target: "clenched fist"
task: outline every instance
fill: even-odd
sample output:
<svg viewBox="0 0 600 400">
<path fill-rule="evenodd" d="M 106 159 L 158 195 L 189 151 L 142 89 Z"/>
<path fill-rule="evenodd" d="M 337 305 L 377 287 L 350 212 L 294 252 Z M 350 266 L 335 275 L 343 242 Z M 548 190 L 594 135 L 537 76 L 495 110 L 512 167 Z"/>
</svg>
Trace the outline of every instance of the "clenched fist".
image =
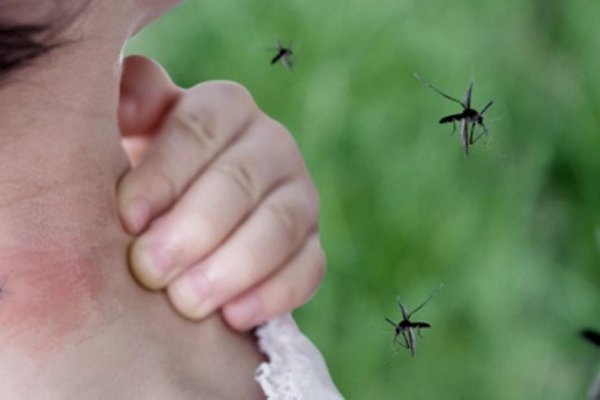
<svg viewBox="0 0 600 400">
<path fill-rule="evenodd" d="M 317 288 L 323 276 L 325 262 L 318 231 L 319 203 L 318 194 L 295 141 L 287 130 L 260 110 L 247 90 L 238 84 L 220 81 L 202 83 L 186 91 L 175 86 L 161 67 L 151 60 L 138 56 L 124 59 L 119 110 L 119 118 L 124 144 L 133 168 L 121 179 L 118 189 L 119 209 L 126 230 L 137 236 L 130 249 L 130 265 L 136 279 L 148 289 L 164 289 L 175 308 L 189 319 L 201 319 L 222 307 L 224 318 L 237 330 L 247 330 L 275 315 L 289 311 L 306 302 Z"/>
</svg>

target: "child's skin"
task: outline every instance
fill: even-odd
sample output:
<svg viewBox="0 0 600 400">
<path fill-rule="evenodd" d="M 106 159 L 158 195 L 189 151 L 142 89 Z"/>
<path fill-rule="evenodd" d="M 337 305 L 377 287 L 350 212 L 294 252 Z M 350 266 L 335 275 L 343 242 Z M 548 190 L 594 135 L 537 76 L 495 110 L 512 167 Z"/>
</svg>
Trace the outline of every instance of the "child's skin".
<svg viewBox="0 0 600 400">
<path fill-rule="evenodd" d="M 144 274 L 139 250 L 155 228 L 170 229 L 180 241 L 178 265 L 188 267 L 208 253 L 207 261 L 200 264 L 214 284 L 212 308 L 225 303 L 225 315 L 233 326 L 244 329 L 268 315 L 291 307 L 309 296 L 321 277 L 323 260 L 316 234 L 316 196 L 296 148 L 285 131 L 258 111 L 244 90 L 233 84 L 207 84 L 183 93 L 165 79 L 153 79 L 161 70 L 145 59 L 130 59 L 123 70 L 119 56 L 128 37 L 173 5 L 168 0 L 93 0 L 64 36 L 78 38 L 11 76 L 0 89 L 0 285 L 0 391 L 3 399 L 208 398 L 262 398 L 252 374 L 262 358 L 252 335 L 232 332 L 215 313 L 197 322 L 178 316 L 163 296 L 140 288 L 131 277 L 125 255 L 132 242 L 136 219 L 128 213 L 130 201 L 143 196 L 152 209 L 148 220 L 162 213 L 164 222 L 156 222 L 134 245 L 131 253 L 136 275 L 153 286 L 161 286 Z M 247 197 L 240 196 L 243 202 L 214 210 L 208 205 L 232 200 L 227 188 L 237 189 L 227 174 L 196 173 L 216 151 L 219 134 L 232 136 L 232 132 L 241 133 L 237 144 L 225 148 L 216 158 L 227 157 L 225 165 L 241 162 L 256 186 L 249 186 L 252 199 L 261 198 L 272 176 L 270 170 L 282 169 L 281 188 L 266 197 L 280 208 L 290 208 L 300 220 L 297 233 L 288 233 L 275 220 L 262 224 L 261 205 L 241 224 L 238 217 L 250 208 Z M 215 127 L 213 142 L 213 146 L 189 155 L 196 130 L 169 128 L 194 117 L 185 107 L 194 104 L 192 109 L 202 111 L 202 126 Z M 20 1 L 0 9 L 10 13 L 10 22 L 29 21 L 55 9 L 55 2 Z M 195 221 L 206 212 L 217 214 L 226 210 L 226 222 L 211 234 L 179 227 L 180 215 L 187 213 Z M 245 299 L 229 301 L 252 286 L 264 309 L 249 320 L 235 315 Z M 196 317 L 200 315 L 177 296 L 178 279 L 163 282 L 177 306 Z M 127 99 L 142 82 L 149 91 L 132 111 Z M 246 257 L 230 265 L 229 260 L 236 255 L 236 242 L 258 253 L 243 253 L 253 261 L 245 266 Z M 155 184 L 153 170 L 177 184 L 165 193 L 160 181 Z M 127 154 L 122 148 L 122 131 L 142 144 L 136 148 L 129 142 Z M 66 11 L 81 4 L 79 0 L 60 0 Z M 299 288 L 292 299 L 278 293 L 287 287 Z M 209 238 L 231 231 L 235 232 L 221 243 Z M 148 129 L 153 120 L 165 124 L 163 130 Z M 170 111 L 165 104 L 179 96 L 177 106 Z M 203 238 L 201 252 L 194 252 L 196 238 Z M 264 151 L 263 138 L 269 138 L 272 152 Z M 131 156 L 139 167 L 129 173 Z M 285 261 L 296 249 L 301 249 L 297 258 Z M 211 263 L 223 264 L 224 270 L 212 270 Z M 229 113 L 220 115 L 216 105 L 229 109 Z M 152 110 L 165 110 L 158 120 Z M 137 73 L 128 77 L 128 68 L 137 68 Z M 279 159 L 277 148 L 285 152 L 285 159 Z M 241 123 L 247 130 L 234 129 Z M 220 273 L 232 275 L 221 279 Z"/>
<path fill-rule="evenodd" d="M 318 235 L 318 196 L 296 144 L 286 129 L 260 111 L 247 91 L 239 85 L 226 82 L 205 83 L 185 91 L 175 86 L 156 63 L 135 55 L 124 61 L 119 112 L 121 129 L 125 136 L 125 146 L 136 169 L 126 174 L 119 185 L 119 202 L 122 218 L 131 234 L 138 234 L 152 220 L 160 216 L 132 245 L 130 263 L 138 281 L 150 289 L 166 288 L 169 298 L 178 311 L 190 318 L 202 318 L 223 305 L 225 318 L 235 328 L 243 330 L 253 327 L 269 318 L 303 304 L 315 290 L 323 275 L 324 259 Z"/>
</svg>

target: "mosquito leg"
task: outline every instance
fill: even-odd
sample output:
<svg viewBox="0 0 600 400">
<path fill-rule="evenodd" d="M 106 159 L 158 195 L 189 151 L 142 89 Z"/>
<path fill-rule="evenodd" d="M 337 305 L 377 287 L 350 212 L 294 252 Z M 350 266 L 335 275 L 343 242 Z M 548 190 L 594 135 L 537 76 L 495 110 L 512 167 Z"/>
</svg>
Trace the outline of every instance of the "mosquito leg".
<svg viewBox="0 0 600 400">
<path fill-rule="evenodd" d="M 410 343 L 405 331 L 403 330 L 401 333 L 403 338 L 404 338 L 405 343 L 404 347 L 408 349 L 411 349 Z"/>
<path fill-rule="evenodd" d="M 431 84 L 422 78 L 419 74 L 415 72 L 414 74 L 415 78 L 421 82 L 424 85 L 447 99 L 457 103 L 460 104 L 463 109 L 466 109 L 465 104 L 459 100 L 448 95 L 443 92 L 435 87 Z"/>
<path fill-rule="evenodd" d="M 401 336 L 403 336 L 403 332 L 399 332 L 397 331 L 394 337 L 392 342 L 394 345 L 398 345 L 404 348 L 408 348 L 406 345 L 405 343 L 404 345 L 400 339 Z"/>
<path fill-rule="evenodd" d="M 473 144 L 479 140 L 482 136 L 489 134 L 489 133 L 486 128 L 485 125 L 481 124 L 482 128 L 483 128 L 483 132 L 482 132 L 478 135 L 476 137 L 472 142 L 472 144 Z"/>
<path fill-rule="evenodd" d="M 450 135 L 450 136 L 454 136 L 453 135 L 456 131 L 456 123 L 455 121 L 451 122 L 453 123 L 453 129 Z"/>
<path fill-rule="evenodd" d="M 405 341 L 406 339 L 408 343 L 407 343 L 412 356 L 413 358 L 415 355 L 415 342 L 416 342 L 413 330 L 410 328 L 408 329 L 408 333 L 405 337 Z"/>
<path fill-rule="evenodd" d="M 436 289 L 430 294 L 426 300 L 417 307 L 411 312 L 410 313 L 406 319 L 410 319 L 410 317 L 418 311 L 428 303 L 432 298 L 436 296 L 443 286 L 443 283 L 440 283 Z"/>
<path fill-rule="evenodd" d="M 408 347 L 407 345 L 402 343 L 399 339 L 400 335 L 396 335 L 394 338 L 394 343 L 404 348 L 408 349 Z"/>
<path fill-rule="evenodd" d="M 474 144 L 474 138 L 476 123 L 472 123 L 470 127 L 469 138 L 469 143 L 470 145 Z"/>
<path fill-rule="evenodd" d="M 479 133 L 472 141 L 471 144 L 474 144 L 481 138 L 485 135 L 485 132 L 483 132 Z"/>
</svg>

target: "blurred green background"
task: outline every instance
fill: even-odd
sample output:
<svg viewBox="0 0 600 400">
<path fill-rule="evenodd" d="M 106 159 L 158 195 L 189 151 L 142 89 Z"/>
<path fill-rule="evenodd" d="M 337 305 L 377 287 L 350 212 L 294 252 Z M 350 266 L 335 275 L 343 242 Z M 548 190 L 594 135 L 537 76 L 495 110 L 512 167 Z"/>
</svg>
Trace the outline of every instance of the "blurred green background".
<svg viewBox="0 0 600 400">
<path fill-rule="evenodd" d="M 209 79 L 231 79 L 248 86 L 261 108 L 287 126 L 298 141 L 322 196 L 322 237 L 328 257 L 328 275 L 312 302 L 294 314 L 303 330 L 321 348 L 340 391 L 350 399 L 582 399 L 600 365 L 600 353 L 576 334 L 582 326 L 600 327 L 600 130 L 600 2 L 585 0 L 423 0 L 334 1 L 296 0 L 189 0 L 133 39 L 127 52 L 145 54 L 158 60 L 181 86 L 190 86 Z M 439 117 L 459 111 L 459 107 L 420 84 L 412 74 L 416 71 L 448 94 L 461 98 L 471 78 L 474 82 L 473 104 L 477 108 L 494 99 L 485 119 L 492 135 L 476 144 L 465 159 L 458 135 L 450 136 L 451 127 L 438 125 Z M 396 294 L 412 309 L 426 298 L 441 281 L 445 288 L 414 318 L 433 324 L 418 342 L 416 359 L 392 346 L 393 329 L 383 318 L 400 319 Z M 276 38 L 294 43 L 295 67 L 293 72 L 269 63 Z"/>
</svg>

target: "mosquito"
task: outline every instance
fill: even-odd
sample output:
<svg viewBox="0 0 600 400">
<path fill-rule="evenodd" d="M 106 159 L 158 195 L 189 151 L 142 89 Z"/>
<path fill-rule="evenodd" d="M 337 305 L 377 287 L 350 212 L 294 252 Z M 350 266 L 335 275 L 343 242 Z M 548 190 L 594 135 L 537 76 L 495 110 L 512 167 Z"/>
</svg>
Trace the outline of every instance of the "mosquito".
<svg viewBox="0 0 600 400">
<path fill-rule="evenodd" d="M 395 329 L 394 343 L 397 343 L 411 352 L 413 358 L 415 355 L 416 339 L 415 332 L 420 335 L 420 330 L 432 327 L 428 322 L 416 322 L 410 321 L 411 316 L 413 315 L 427 304 L 439 291 L 444 284 L 440 284 L 436 290 L 422 303 L 412 311 L 408 313 L 405 307 L 398 297 L 397 300 L 399 306 L 402 314 L 402 320 L 397 323 L 386 317 L 385 320 L 392 325 Z M 400 336 L 404 340 L 404 344 L 399 340 Z"/>
<path fill-rule="evenodd" d="M 599 347 L 600 347 L 600 333 L 596 331 L 589 329 L 583 329 L 581 332 L 582 337 Z"/>
<path fill-rule="evenodd" d="M 293 68 L 293 51 L 291 45 L 291 41 L 287 47 L 283 46 L 278 38 L 276 41 L 276 46 L 277 54 L 271 59 L 270 64 L 273 65 L 280 61 L 290 72 Z"/>
<path fill-rule="evenodd" d="M 453 123 L 453 128 L 452 135 L 456 130 L 456 122 L 460 121 L 461 140 L 466 156 L 468 156 L 469 147 L 479 140 L 485 134 L 489 133 L 483 121 L 483 115 L 493 103 L 493 101 L 488 102 L 480 113 L 471 107 L 471 99 L 473 82 L 470 83 L 465 95 L 464 102 L 459 100 L 446 94 L 438 89 L 415 73 L 416 79 L 426 86 L 447 99 L 460 104 L 463 109 L 461 113 L 452 114 L 444 117 L 439 120 L 439 124 Z M 476 136 L 475 133 L 475 128 L 478 124 L 484 131 Z"/>
<path fill-rule="evenodd" d="M 600 333 L 594 330 L 590 329 L 584 329 L 580 332 L 582 337 L 600 348 Z M 589 391 L 588 396 L 590 400 L 600 400 L 600 374 L 598 374 L 593 383 Z"/>
</svg>

